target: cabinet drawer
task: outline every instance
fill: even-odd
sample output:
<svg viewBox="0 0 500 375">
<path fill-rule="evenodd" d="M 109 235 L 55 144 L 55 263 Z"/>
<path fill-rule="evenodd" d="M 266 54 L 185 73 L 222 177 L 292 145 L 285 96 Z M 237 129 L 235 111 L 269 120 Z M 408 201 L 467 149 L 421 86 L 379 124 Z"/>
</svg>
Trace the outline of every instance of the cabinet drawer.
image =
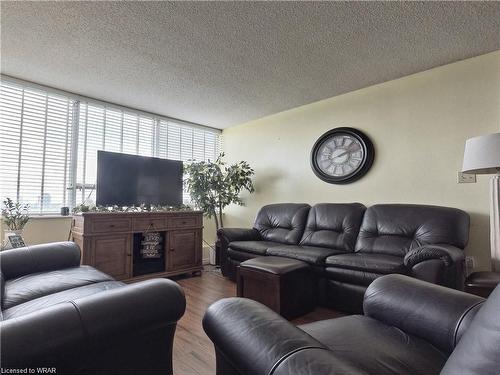
<svg viewBox="0 0 500 375">
<path fill-rule="evenodd" d="M 96 220 L 92 222 L 92 232 L 98 233 L 109 232 L 129 231 L 131 227 L 131 223 L 130 219 L 123 218 L 114 220 L 109 218 L 105 220 Z"/>
<path fill-rule="evenodd" d="M 165 227 L 165 219 L 159 218 L 142 218 L 138 219 L 134 219 L 133 226 L 133 230 L 136 231 L 142 231 L 150 229 L 151 230 L 163 230 Z"/>
<path fill-rule="evenodd" d="M 173 228 L 194 227 L 198 225 L 197 218 L 195 217 L 176 217 L 172 218 L 169 218 L 169 227 Z"/>
</svg>

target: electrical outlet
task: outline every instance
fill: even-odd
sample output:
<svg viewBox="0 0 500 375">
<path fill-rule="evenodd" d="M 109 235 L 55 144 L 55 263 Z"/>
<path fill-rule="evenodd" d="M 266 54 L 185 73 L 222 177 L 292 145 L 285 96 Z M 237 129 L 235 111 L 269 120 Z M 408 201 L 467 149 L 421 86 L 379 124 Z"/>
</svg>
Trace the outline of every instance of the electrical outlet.
<svg viewBox="0 0 500 375">
<path fill-rule="evenodd" d="M 474 257 L 470 256 L 466 256 L 465 263 L 466 270 L 466 274 L 467 276 L 471 274 L 474 270 L 475 266 L 475 261 Z"/>
<path fill-rule="evenodd" d="M 476 183 L 476 175 L 474 174 L 470 174 L 464 173 L 459 171 L 457 175 L 457 183 Z"/>
</svg>

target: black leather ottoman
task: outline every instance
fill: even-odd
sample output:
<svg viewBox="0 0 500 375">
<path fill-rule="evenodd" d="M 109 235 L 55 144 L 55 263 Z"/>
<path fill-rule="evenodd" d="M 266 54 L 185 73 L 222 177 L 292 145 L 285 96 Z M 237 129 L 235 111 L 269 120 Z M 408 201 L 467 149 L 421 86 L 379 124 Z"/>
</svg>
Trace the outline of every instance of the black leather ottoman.
<svg viewBox="0 0 500 375">
<path fill-rule="evenodd" d="M 270 256 L 255 258 L 242 262 L 238 268 L 237 281 L 237 296 L 252 299 L 265 305 L 284 317 L 290 319 L 303 315 L 313 310 L 316 304 L 316 295 L 317 291 L 316 280 L 310 266 L 306 263 L 299 260 Z"/>
</svg>

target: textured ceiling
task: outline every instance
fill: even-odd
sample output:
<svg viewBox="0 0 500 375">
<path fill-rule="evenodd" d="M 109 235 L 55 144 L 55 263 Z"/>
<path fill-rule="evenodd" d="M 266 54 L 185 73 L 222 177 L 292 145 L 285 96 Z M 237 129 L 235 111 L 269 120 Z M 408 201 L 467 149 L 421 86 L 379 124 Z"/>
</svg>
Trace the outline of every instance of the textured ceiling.
<svg viewBox="0 0 500 375">
<path fill-rule="evenodd" d="M 222 128 L 455 61 L 500 49 L 500 2 L 328 2 L 22 2 L 1 2 L 1 69 L 2 73 L 107 101 L 215 127 Z"/>
</svg>

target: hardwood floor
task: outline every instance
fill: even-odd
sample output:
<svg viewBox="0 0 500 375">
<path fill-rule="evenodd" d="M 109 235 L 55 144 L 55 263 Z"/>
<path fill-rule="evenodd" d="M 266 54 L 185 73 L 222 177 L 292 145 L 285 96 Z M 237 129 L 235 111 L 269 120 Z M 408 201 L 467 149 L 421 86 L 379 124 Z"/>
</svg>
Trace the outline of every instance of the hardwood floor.
<svg viewBox="0 0 500 375">
<path fill-rule="evenodd" d="M 209 305 L 222 298 L 236 296 L 236 284 L 226 279 L 211 267 L 207 267 L 200 276 L 174 279 L 184 288 L 187 305 L 186 312 L 178 324 L 174 341 L 173 356 L 174 375 L 215 375 L 215 356 L 212 343 L 203 331 L 201 321 L 204 313 Z M 341 314 L 325 308 L 318 308 L 312 312 L 293 321 L 294 324 L 305 324 L 313 321 L 339 317 Z"/>
</svg>

